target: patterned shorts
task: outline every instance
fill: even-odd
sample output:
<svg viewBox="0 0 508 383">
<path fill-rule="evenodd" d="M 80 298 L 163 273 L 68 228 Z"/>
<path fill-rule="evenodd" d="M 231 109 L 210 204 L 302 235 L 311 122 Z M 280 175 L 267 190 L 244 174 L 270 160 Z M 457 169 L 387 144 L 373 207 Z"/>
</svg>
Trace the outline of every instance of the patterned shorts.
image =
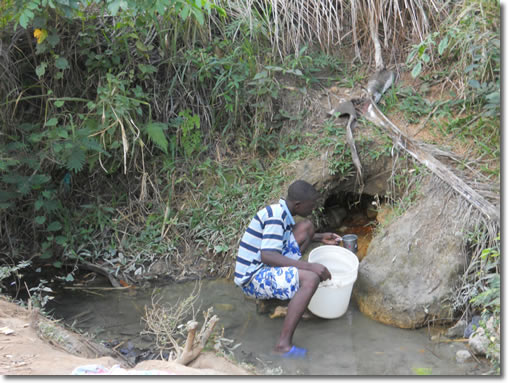
<svg viewBox="0 0 508 383">
<path fill-rule="evenodd" d="M 253 278 L 243 287 L 243 290 L 246 295 L 258 299 L 269 299 L 274 298 L 282 300 L 289 300 L 294 296 L 299 287 L 299 282 L 298 269 L 295 267 L 274 267 L 264 266 L 254 274 Z"/>
</svg>

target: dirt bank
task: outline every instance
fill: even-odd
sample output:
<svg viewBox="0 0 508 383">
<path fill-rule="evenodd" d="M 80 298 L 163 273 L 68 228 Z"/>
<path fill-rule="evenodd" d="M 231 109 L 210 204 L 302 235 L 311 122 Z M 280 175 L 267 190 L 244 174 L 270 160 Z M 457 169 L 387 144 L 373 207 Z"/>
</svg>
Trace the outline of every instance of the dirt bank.
<svg viewBox="0 0 508 383">
<path fill-rule="evenodd" d="M 109 370 L 114 366 L 120 366 L 124 370 L 116 370 L 121 373 L 130 374 L 135 373 L 143 375 L 143 371 L 156 370 L 171 374 L 184 375 L 246 375 L 251 373 L 224 358 L 211 353 L 204 353 L 188 366 L 184 366 L 171 361 L 144 361 L 131 368 L 123 360 L 112 355 L 104 356 L 112 352 L 86 339 L 80 335 L 71 333 L 55 322 L 48 320 L 34 311 L 30 311 L 11 302 L 0 296 L 0 375 L 70 375 L 76 367 L 87 365 L 100 365 Z"/>
</svg>

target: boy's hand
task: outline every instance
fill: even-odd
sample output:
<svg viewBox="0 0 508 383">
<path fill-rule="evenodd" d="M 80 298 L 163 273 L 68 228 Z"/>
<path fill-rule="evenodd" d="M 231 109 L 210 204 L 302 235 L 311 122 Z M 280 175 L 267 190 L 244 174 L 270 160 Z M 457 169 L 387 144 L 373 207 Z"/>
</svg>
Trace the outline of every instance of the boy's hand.
<svg viewBox="0 0 508 383">
<path fill-rule="evenodd" d="M 318 275 L 320 279 L 320 281 L 324 281 L 330 279 L 331 279 L 331 275 L 329 271 L 324 265 L 317 263 L 309 263 L 311 267 L 310 269 Z"/>
<path fill-rule="evenodd" d="M 322 236 L 321 241 L 323 244 L 332 245 L 337 245 L 342 241 L 342 237 L 334 233 L 323 233 Z"/>
</svg>

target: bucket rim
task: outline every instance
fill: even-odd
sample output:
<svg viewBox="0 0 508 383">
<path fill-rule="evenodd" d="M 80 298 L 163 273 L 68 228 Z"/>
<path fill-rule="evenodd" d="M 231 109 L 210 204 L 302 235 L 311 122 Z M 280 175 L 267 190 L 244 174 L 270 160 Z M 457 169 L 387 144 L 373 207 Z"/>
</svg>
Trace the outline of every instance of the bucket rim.
<svg viewBox="0 0 508 383">
<path fill-rule="evenodd" d="M 359 260 L 356 254 L 349 250 L 341 246 L 335 245 L 323 245 L 317 247 L 310 251 L 308 258 L 308 261 L 311 262 L 311 258 L 312 254 L 317 252 L 320 248 L 322 252 L 323 251 L 327 249 L 330 249 L 335 251 L 338 250 L 341 252 L 346 252 L 347 255 L 352 259 L 355 264 L 355 268 L 359 266 Z"/>
</svg>

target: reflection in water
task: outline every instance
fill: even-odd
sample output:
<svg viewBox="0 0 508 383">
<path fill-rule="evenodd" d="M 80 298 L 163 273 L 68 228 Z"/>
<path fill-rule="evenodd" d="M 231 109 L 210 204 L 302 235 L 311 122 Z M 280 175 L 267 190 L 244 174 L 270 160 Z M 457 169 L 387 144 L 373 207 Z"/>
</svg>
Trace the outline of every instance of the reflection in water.
<svg viewBox="0 0 508 383">
<path fill-rule="evenodd" d="M 476 363 L 458 364 L 455 360 L 455 352 L 466 347 L 461 343 L 436 343 L 429 340 L 427 329 L 413 330 L 398 329 L 375 322 L 360 313 L 352 300 L 344 316 L 331 320 L 315 318 L 300 321 L 295 333 L 294 343 L 309 350 L 308 359 L 301 361 L 285 360 L 270 354 L 281 329 L 283 319 L 270 319 L 268 315 L 257 314 L 255 302 L 245 298 L 241 291 L 229 280 L 202 281 L 201 294 L 196 304 L 200 313 L 211 307 L 219 318 L 218 327 L 224 327 L 224 337 L 241 344 L 234 352 L 237 360 L 253 364 L 264 374 L 276 373 L 306 375 L 413 375 L 425 367 L 434 375 L 454 375 L 479 374 Z M 141 349 L 154 346 L 150 337 L 138 335 L 144 328 L 143 316 L 146 306 L 150 307 L 152 290 L 137 290 L 101 291 L 93 290 L 94 294 L 76 291 L 56 298 L 52 303 L 55 317 L 62 317 L 68 325 L 75 321 L 75 327 L 97 336 L 97 340 L 106 341 L 116 340 L 130 342 Z M 193 282 L 157 287 L 165 304 L 172 304 L 189 296 L 195 286 Z"/>
</svg>

